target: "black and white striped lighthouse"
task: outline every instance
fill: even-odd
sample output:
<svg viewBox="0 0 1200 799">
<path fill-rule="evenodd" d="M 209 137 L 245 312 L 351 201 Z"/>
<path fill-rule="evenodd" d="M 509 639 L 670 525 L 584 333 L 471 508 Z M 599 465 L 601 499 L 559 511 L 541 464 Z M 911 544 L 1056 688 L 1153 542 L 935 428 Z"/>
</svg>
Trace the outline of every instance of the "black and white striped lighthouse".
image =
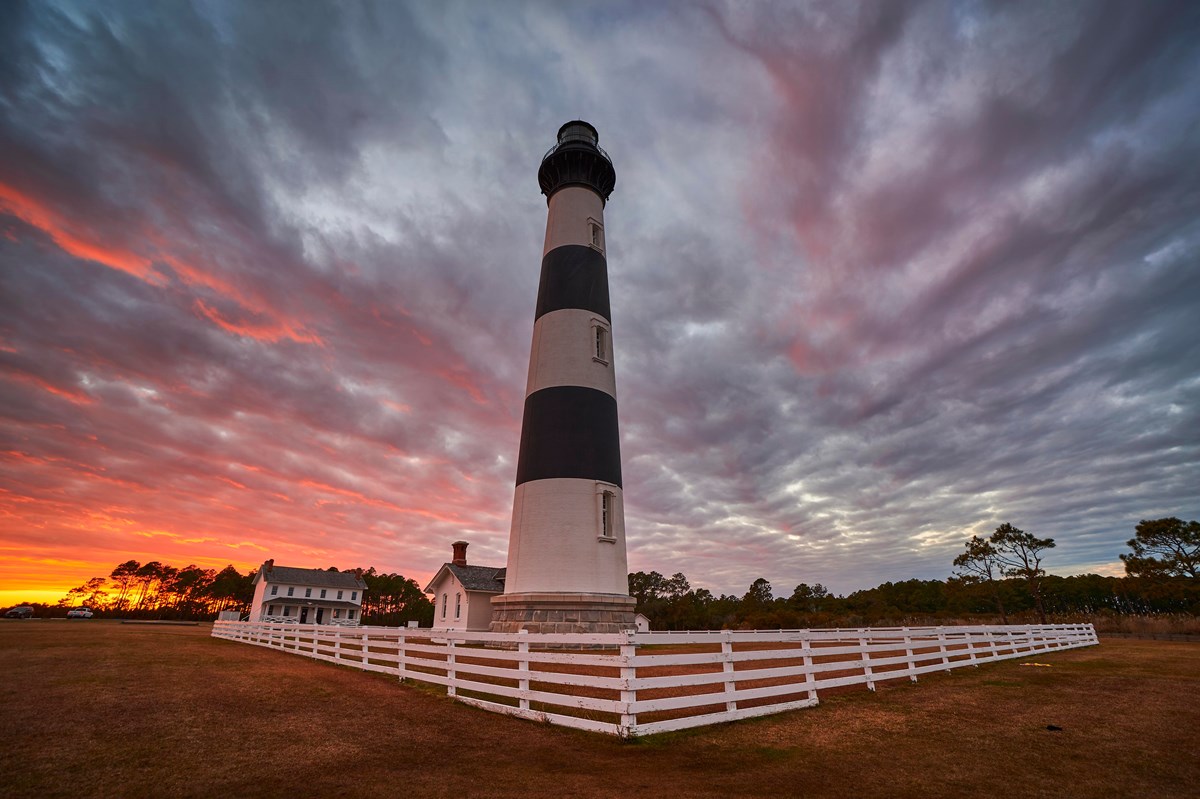
<svg viewBox="0 0 1200 799">
<path fill-rule="evenodd" d="M 492 632 L 613 632 L 633 627 L 635 602 L 628 594 L 627 567 L 613 346 L 605 248 L 604 206 L 615 185 L 615 171 L 607 154 L 599 147 L 597 129 L 578 119 L 560 127 L 557 142 L 542 160 L 537 178 L 549 205 L 525 400 L 504 594 L 493 598 Z"/>
</svg>

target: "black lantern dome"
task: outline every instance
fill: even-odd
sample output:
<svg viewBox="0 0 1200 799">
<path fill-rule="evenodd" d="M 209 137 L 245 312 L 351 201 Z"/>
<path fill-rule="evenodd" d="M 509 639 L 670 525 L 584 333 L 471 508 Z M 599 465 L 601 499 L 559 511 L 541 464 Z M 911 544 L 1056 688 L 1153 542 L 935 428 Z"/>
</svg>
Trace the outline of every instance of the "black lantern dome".
<svg viewBox="0 0 1200 799">
<path fill-rule="evenodd" d="M 583 120 L 574 120 L 563 125 L 558 131 L 557 142 L 544 156 L 538 174 L 538 178 L 542 193 L 549 197 L 560 188 L 571 185 L 582 185 L 595 190 L 605 202 L 615 187 L 615 170 L 607 154 L 598 144 L 598 133 L 593 126 Z"/>
</svg>

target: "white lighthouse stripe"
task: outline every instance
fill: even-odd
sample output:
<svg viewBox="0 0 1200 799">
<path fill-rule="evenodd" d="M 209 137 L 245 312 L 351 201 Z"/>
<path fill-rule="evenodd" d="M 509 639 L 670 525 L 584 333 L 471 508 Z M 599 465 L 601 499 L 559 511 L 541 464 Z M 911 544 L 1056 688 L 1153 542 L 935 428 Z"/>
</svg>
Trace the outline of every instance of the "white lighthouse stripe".
<svg viewBox="0 0 1200 799">
<path fill-rule="evenodd" d="M 516 488 L 504 593 L 539 592 L 594 593 L 628 595 L 628 578 L 622 492 L 619 487 L 579 478 L 554 478 L 523 483 Z M 603 540 L 600 494 L 606 491 L 612 495 L 610 506 L 612 540 Z"/>
<path fill-rule="evenodd" d="M 593 312 L 577 309 L 561 309 L 542 316 L 535 321 L 527 381 L 526 396 L 541 389 L 554 386 L 576 386 L 594 388 L 616 397 L 615 374 L 613 363 L 611 333 L 607 321 Z M 597 327 L 602 329 L 604 350 L 602 359 L 597 358 Z"/>
<path fill-rule="evenodd" d="M 592 246 L 592 234 L 588 220 L 593 220 L 603 226 L 603 202 L 598 194 L 591 189 L 579 186 L 567 186 L 555 192 L 550 198 L 543 255 L 560 246 L 572 244 L 577 245 Z"/>
</svg>

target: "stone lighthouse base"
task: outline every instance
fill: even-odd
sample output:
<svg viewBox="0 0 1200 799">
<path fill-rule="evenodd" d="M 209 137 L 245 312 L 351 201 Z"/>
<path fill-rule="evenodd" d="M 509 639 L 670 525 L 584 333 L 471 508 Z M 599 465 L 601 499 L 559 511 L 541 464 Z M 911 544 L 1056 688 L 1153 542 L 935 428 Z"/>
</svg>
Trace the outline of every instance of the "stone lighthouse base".
<svg viewBox="0 0 1200 799">
<path fill-rule="evenodd" d="M 635 628 L 635 598 L 626 595 L 578 593 L 517 593 L 496 595 L 491 599 L 492 609 L 491 632 L 515 633 L 523 629 L 533 633 L 616 633 Z"/>
</svg>

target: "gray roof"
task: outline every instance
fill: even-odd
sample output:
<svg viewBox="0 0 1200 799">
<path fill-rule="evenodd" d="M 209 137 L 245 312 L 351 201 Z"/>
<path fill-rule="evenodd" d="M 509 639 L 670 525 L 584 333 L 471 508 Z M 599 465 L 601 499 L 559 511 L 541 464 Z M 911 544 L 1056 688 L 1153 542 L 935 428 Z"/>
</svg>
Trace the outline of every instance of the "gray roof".
<svg viewBox="0 0 1200 799">
<path fill-rule="evenodd" d="M 428 592 L 441 576 L 442 571 L 449 570 L 466 590 L 499 593 L 504 592 L 504 581 L 506 574 L 506 567 L 469 566 L 459 566 L 452 563 L 444 563 L 425 590 Z"/>
<path fill-rule="evenodd" d="M 450 563 L 448 567 L 462 585 L 468 590 L 473 590 L 503 592 L 506 568 L 500 568 L 481 566 L 460 566 Z"/>
<path fill-rule="evenodd" d="M 359 589 L 366 589 L 366 583 L 356 573 L 350 573 L 279 566 L 272 566 L 269 570 L 261 571 L 256 579 L 261 579 L 272 583 L 324 587 Z"/>
</svg>

